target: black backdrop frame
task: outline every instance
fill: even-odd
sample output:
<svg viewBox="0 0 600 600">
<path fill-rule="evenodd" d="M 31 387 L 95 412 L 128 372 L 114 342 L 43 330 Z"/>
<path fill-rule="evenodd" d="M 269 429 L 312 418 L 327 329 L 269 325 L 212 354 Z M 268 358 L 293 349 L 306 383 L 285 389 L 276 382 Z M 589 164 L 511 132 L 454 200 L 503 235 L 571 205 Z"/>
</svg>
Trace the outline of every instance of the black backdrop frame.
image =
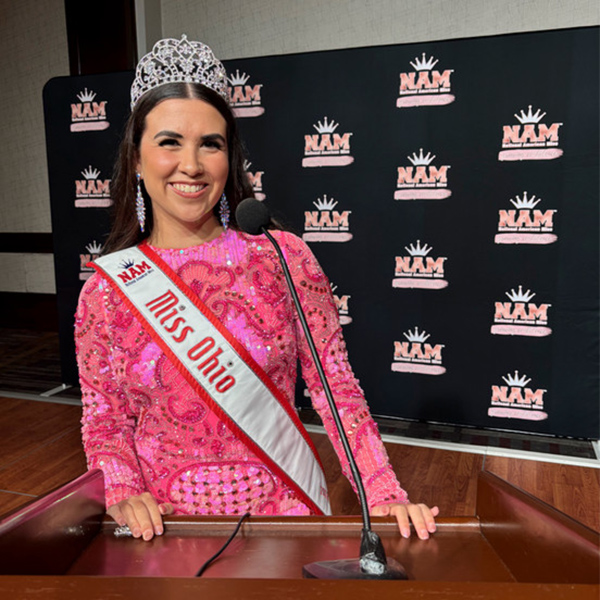
<svg viewBox="0 0 600 600">
<path fill-rule="evenodd" d="M 410 419 L 598 439 L 598 341 L 599 254 L 598 27 L 468 39 L 329 51 L 226 61 L 229 74 L 238 76 L 232 86 L 246 143 L 257 193 L 299 234 L 351 240 L 308 242 L 334 285 L 340 303 L 350 358 L 374 414 Z M 85 269 L 81 266 L 105 238 L 108 227 L 107 208 L 86 205 L 83 180 L 101 196 L 112 169 L 116 148 L 129 109 L 128 91 L 133 75 L 129 73 L 57 78 L 46 84 L 44 100 L 64 382 L 77 382 L 72 336 L 73 316 Z M 544 244 L 496 244 L 500 211 L 509 211 L 526 196 L 539 201 L 538 209 L 553 210 L 550 231 L 557 240 Z M 531 149 L 561 150 L 561 156 L 547 160 L 499 160 L 505 127 L 524 127 L 519 119 L 545 114 L 539 122 L 555 128 L 554 148 L 544 139 Z M 507 295 L 521 287 L 525 311 L 545 305 L 548 323 L 533 322 L 552 331 L 549 335 L 500 335 L 492 333 L 497 303 L 512 302 Z M 432 248 L 426 256 L 442 260 L 444 288 L 393 287 L 397 257 L 406 261 L 417 244 Z M 435 157 L 424 170 L 445 168 L 446 185 L 419 191 L 451 192 L 445 199 L 396 200 L 399 168 L 415 168 L 427 155 Z M 430 83 L 436 70 L 447 89 L 422 89 L 421 105 L 397 107 L 401 77 L 417 80 L 425 70 Z M 394 349 L 420 335 L 434 350 L 432 363 L 395 360 Z M 304 167 L 307 135 L 331 153 L 316 159 L 350 162 L 343 166 Z M 506 400 L 513 388 L 534 395 L 533 404 L 494 405 L 491 398 L 504 390 Z M 316 128 L 333 124 L 329 139 L 338 134 L 338 150 L 325 142 Z M 511 416 L 490 416 L 494 409 L 518 408 Z M 317 227 L 306 229 L 308 211 Z M 414 372 L 428 368 L 441 374 Z M 300 385 L 298 402 L 305 403 Z"/>
</svg>

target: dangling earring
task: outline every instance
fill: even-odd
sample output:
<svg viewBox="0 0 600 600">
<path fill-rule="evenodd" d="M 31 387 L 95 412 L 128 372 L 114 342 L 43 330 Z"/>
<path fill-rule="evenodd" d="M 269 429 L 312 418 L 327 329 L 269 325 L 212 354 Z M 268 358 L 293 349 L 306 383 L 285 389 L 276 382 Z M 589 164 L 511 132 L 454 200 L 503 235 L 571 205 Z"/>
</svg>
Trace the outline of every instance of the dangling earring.
<svg viewBox="0 0 600 600">
<path fill-rule="evenodd" d="M 225 231 L 229 230 L 228 229 L 230 218 L 230 211 L 229 204 L 226 197 L 225 193 L 223 193 L 220 200 L 219 209 L 219 214 L 221 223 Z"/>
<path fill-rule="evenodd" d="M 144 198 L 142 194 L 140 182 L 141 182 L 141 177 L 139 173 L 136 173 L 137 181 L 136 209 L 137 218 L 141 232 L 144 233 L 145 221 L 145 205 Z"/>
</svg>

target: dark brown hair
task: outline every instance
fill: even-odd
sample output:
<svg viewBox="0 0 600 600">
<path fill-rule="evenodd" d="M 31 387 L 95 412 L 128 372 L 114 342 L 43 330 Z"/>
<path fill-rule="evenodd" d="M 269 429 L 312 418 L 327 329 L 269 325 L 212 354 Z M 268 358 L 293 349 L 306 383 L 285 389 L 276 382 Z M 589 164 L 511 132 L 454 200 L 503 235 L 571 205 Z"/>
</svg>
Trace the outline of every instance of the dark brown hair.
<svg viewBox="0 0 600 600">
<path fill-rule="evenodd" d="M 231 209 L 229 228 L 239 229 L 235 218 L 235 211 L 239 203 L 246 197 L 253 197 L 252 187 L 244 168 L 245 150 L 240 138 L 235 118 L 227 102 L 216 92 L 200 84 L 188 83 L 168 83 L 153 89 L 140 98 L 126 124 L 115 167 L 111 187 L 111 196 L 113 200 L 112 225 L 103 253 L 107 254 L 139 243 L 150 235 L 153 225 L 152 205 L 142 182 L 141 187 L 145 202 L 146 214 L 145 233 L 141 233 L 136 216 L 135 205 L 137 185 L 136 168 L 139 156 L 140 142 L 146 126 L 146 115 L 163 100 L 187 98 L 202 100 L 217 109 L 226 121 L 229 167 L 228 178 L 224 190 Z M 214 210 L 218 217 L 218 203 Z"/>
</svg>

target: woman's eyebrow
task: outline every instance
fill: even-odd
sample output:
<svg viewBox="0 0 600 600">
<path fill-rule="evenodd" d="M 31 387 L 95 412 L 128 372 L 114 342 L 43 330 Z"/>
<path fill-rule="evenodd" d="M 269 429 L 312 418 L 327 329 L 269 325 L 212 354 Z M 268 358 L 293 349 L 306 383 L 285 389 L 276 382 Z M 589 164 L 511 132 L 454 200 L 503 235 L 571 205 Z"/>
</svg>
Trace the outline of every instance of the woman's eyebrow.
<svg viewBox="0 0 600 600">
<path fill-rule="evenodd" d="M 177 138 L 179 139 L 183 137 L 182 135 L 176 132 L 171 131 L 167 130 L 164 130 L 159 132 L 154 136 L 154 140 L 155 139 L 159 137 L 172 137 Z"/>
</svg>

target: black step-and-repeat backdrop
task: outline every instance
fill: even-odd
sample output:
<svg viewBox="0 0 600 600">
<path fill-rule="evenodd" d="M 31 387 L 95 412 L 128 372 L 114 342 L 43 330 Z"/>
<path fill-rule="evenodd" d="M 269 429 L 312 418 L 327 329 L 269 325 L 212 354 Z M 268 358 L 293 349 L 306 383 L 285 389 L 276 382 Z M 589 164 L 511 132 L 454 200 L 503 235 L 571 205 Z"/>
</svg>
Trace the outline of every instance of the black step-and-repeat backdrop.
<svg viewBox="0 0 600 600">
<path fill-rule="evenodd" d="M 250 153 L 247 169 L 257 195 L 311 246 L 331 280 L 351 358 L 374 414 L 457 424 L 598 439 L 599 145 L 598 27 L 420 44 L 411 44 L 228 61 L 232 100 Z M 84 264 L 100 251 L 107 231 L 111 170 L 118 139 L 128 112 L 131 72 L 101 76 L 52 79 L 44 92 L 64 380 L 76 382 L 72 337 L 73 314 L 80 285 L 91 273 Z M 307 403 L 300 388 L 299 403 Z"/>
</svg>

